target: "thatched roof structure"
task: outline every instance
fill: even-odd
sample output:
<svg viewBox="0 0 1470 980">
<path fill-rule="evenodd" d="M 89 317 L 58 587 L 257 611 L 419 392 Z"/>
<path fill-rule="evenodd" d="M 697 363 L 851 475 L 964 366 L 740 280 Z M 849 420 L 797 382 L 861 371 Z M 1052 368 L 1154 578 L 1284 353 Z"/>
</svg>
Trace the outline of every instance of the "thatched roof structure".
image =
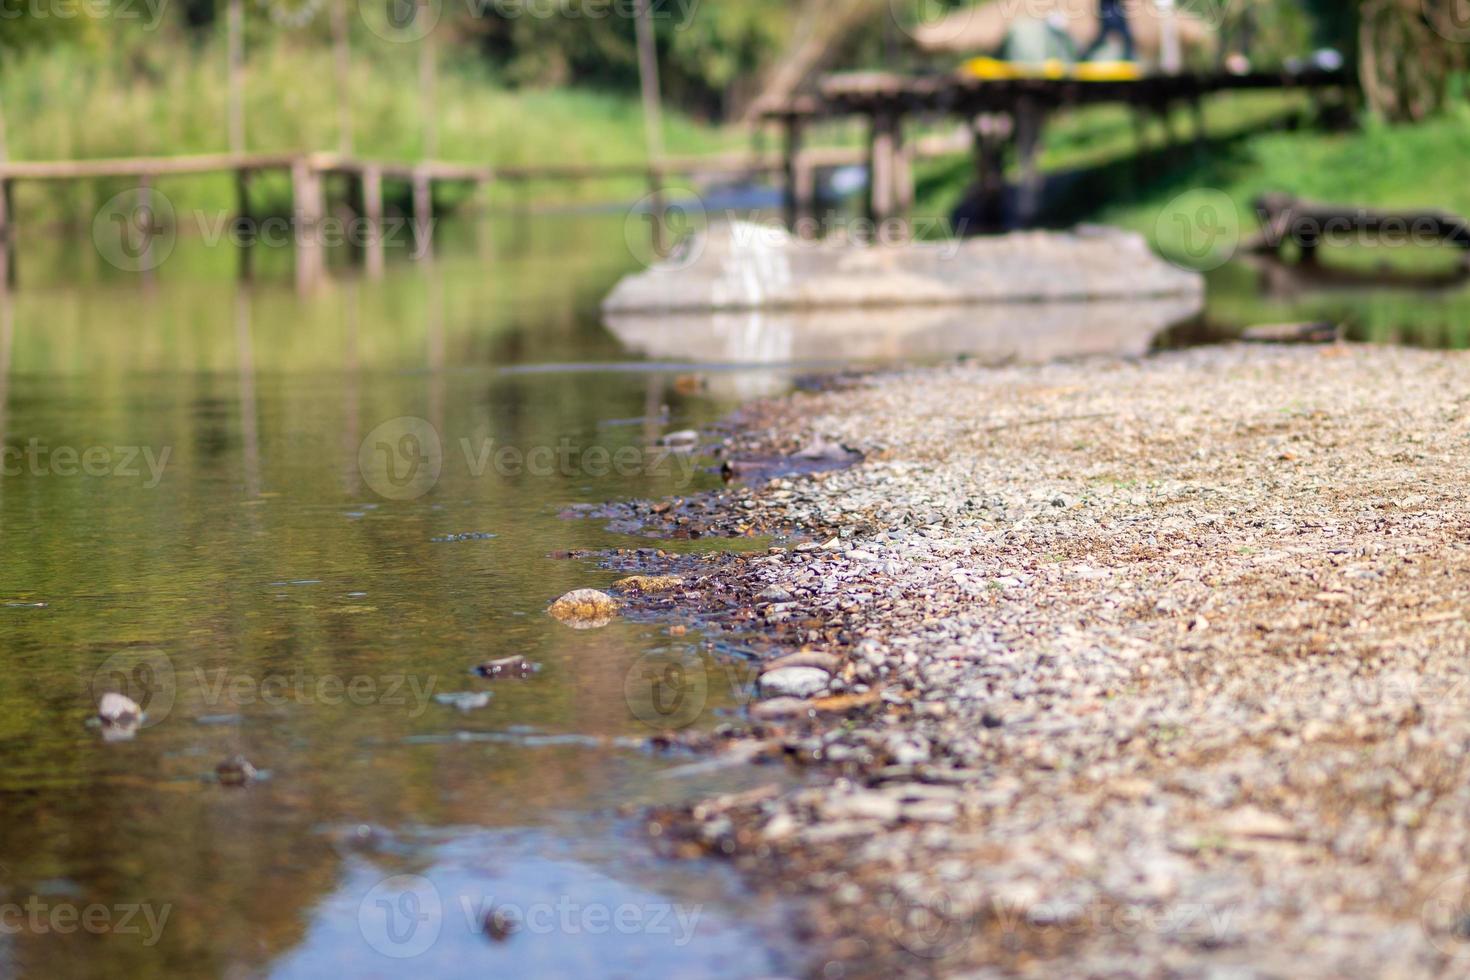
<svg viewBox="0 0 1470 980">
<path fill-rule="evenodd" d="M 1098 0 L 999 0 L 962 9 L 933 23 L 915 26 L 910 32 L 921 50 L 936 54 L 980 54 L 998 50 L 1004 42 L 1012 25 L 1023 18 L 1041 19 L 1053 14 L 1060 15 L 1068 33 L 1081 48 L 1090 44 L 1099 32 Z M 1161 45 L 1161 16 L 1152 0 L 1135 0 L 1125 5 L 1140 55 L 1157 58 Z M 1210 48 L 1215 33 L 1207 22 L 1193 15 L 1175 10 L 1179 34 L 1184 51 Z"/>
</svg>

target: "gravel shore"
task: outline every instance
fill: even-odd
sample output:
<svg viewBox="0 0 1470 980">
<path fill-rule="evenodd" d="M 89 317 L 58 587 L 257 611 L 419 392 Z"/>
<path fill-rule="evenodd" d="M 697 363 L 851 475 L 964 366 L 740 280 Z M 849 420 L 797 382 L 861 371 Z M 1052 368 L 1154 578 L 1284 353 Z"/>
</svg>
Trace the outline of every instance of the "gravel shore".
<svg viewBox="0 0 1470 980">
<path fill-rule="evenodd" d="M 684 588 L 648 599 L 648 608 L 763 638 L 771 658 L 747 717 L 710 737 L 713 748 L 806 767 L 811 781 L 654 813 L 649 827 L 672 852 L 727 855 L 755 885 L 802 896 L 816 975 L 1423 977 L 1470 973 L 1470 430 L 1470 359 L 1458 354 L 1334 346 L 1209 348 L 1148 358 L 998 369 L 964 365 L 880 375 L 754 407 L 730 445 L 736 455 L 846 446 L 866 454 L 859 466 L 803 477 L 760 480 L 703 498 L 642 507 L 635 518 L 666 531 L 792 531 L 806 543 L 765 553 L 684 562 Z"/>
</svg>

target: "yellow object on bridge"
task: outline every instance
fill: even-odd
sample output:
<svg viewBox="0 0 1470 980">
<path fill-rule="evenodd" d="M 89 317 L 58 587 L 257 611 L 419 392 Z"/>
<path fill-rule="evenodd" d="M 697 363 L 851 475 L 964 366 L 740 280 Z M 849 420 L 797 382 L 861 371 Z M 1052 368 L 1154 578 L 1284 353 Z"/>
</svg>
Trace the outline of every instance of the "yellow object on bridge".
<svg viewBox="0 0 1470 980">
<path fill-rule="evenodd" d="M 1071 64 L 1055 59 L 1039 63 L 1017 63 L 989 57 L 978 57 L 968 60 L 961 68 L 961 74 L 973 78 L 986 80 L 1033 79 L 1037 78 L 1054 80 L 1071 79 L 1082 81 L 1132 81 L 1144 76 L 1138 63 L 1129 61 L 1111 62 L 1088 62 Z"/>
</svg>

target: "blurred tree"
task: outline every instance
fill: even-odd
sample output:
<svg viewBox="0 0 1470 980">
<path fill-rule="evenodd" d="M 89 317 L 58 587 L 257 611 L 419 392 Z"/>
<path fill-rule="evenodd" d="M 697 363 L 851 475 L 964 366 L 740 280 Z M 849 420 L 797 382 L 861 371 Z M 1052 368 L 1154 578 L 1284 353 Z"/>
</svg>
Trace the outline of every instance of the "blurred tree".
<svg viewBox="0 0 1470 980">
<path fill-rule="evenodd" d="M 65 18 L 53 16 L 38 16 L 32 0 L 0 0 L 0 56 L 7 49 L 14 50 L 63 42 L 82 43 L 94 43 L 101 39 L 100 22 L 95 18 L 76 16 Z"/>
<path fill-rule="evenodd" d="M 1369 105 L 1388 120 L 1419 121 L 1439 109 L 1446 101 L 1452 77 L 1467 66 L 1466 41 L 1470 41 L 1470 0 L 1364 0 L 1358 5 L 1359 71 L 1364 93 Z"/>
</svg>

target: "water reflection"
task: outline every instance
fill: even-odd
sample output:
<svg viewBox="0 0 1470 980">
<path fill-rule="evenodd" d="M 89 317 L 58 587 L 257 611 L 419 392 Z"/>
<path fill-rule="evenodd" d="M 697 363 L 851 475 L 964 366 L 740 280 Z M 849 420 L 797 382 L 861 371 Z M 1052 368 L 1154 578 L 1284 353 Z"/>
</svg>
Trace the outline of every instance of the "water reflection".
<svg viewBox="0 0 1470 980">
<path fill-rule="evenodd" d="M 682 459 L 654 465 L 644 450 L 666 432 L 714 423 L 741 397 L 785 386 L 791 365 L 969 356 L 992 362 L 1147 350 L 1154 333 L 1196 311 L 1184 302 L 934 309 L 824 315 L 616 321 L 603 329 L 596 306 L 630 264 L 621 219 L 504 224 L 459 240 L 448 228 L 431 264 L 388 264 L 379 279 L 333 276 L 305 297 L 293 288 L 290 256 L 258 252 L 251 282 L 237 283 L 234 254 L 181 245 L 147 288 L 84 255 L 28 255 L 26 287 L 0 291 L 0 443 L 8 450 L 97 450 L 108 466 L 88 474 L 49 455 L 0 481 L 0 905 L 169 911 L 156 943 L 141 933 L 84 934 L 30 926 L 0 940 L 0 975 L 225 977 L 343 970 L 350 974 L 558 972 L 776 972 L 773 930 L 751 930 L 761 913 L 701 866 L 628 868 L 618 856 L 635 848 L 621 830 L 568 817 L 779 777 L 743 768 L 664 778 L 683 762 L 641 749 L 641 738 L 672 721 L 649 709 L 662 665 L 700 680 L 692 723 L 713 724 L 745 698 L 744 673 L 689 635 L 633 620 L 578 634 L 543 615 L 548 600 L 574 588 L 607 586 L 614 573 L 552 554 L 654 544 L 561 516 L 570 505 L 692 492 L 718 479 Z M 459 899 L 468 892 L 532 906 L 571 893 L 614 905 L 701 901 L 712 926 L 674 956 L 626 934 L 555 943 L 529 932 L 497 944 L 466 925 Z M 458 921 L 420 965 L 380 954 L 363 935 L 359 914 L 381 880 L 401 873 L 428 878 Z M 421 419 L 440 445 L 436 477 L 416 496 L 380 493 L 359 456 L 370 432 Z M 130 742 L 105 744 L 86 724 L 99 676 L 144 684 L 150 723 Z M 515 654 L 542 664 L 532 678 L 490 682 L 471 675 L 474 664 Z M 243 790 L 218 785 L 214 766 L 240 752 L 270 776 Z M 464 712 L 434 694 L 488 692 L 486 706 Z M 638 464 L 620 469 L 590 464 L 623 452 Z M 544 450 L 549 467 L 525 465 Z"/>
<path fill-rule="evenodd" d="M 565 836 L 520 832 L 467 834 L 443 844 L 414 847 L 382 859 L 350 858 L 338 890 L 324 900 L 300 945 L 271 971 L 277 978 L 312 978 L 344 970 L 353 977 L 385 972 L 385 958 L 410 961 L 417 975 L 444 978 L 498 976 L 635 976 L 684 977 L 777 975 L 783 963 L 764 948 L 761 931 L 754 923 L 734 921 L 709 899 L 718 891 L 688 879 L 656 891 L 638 884 L 639 871 L 601 855 L 588 861 Z"/>
<path fill-rule="evenodd" d="M 1402 343 L 1433 348 L 1464 349 L 1470 346 L 1470 286 L 1458 271 L 1447 273 L 1384 273 L 1371 270 L 1313 269 L 1271 263 L 1248 257 L 1209 273 L 1206 319 L 1215 339 L 1230 339 L 1243 328 L 1260 324 L 1324 321 L 1344 325 L 1346 337 L 1356 342 Z"/>
<path fill-rule="evenodd" d="M 242 976 L 334 960 L 362 973 L 402 973 L 404 963 L 376 954 L 357 929 L 358 888 L 398 859 L 342 848 L 339 827 L 412 840 L 406 860 L 435 877 L 504 864 L 496 883 L 530 896 L 554 870 L 568 885 L 642 903 L 672 887 L 661 869 L 623 881 L 605 862 L 630 843 L 605 829 L 560 826 L 567 816 L 772 778 L 740 769 L 677 782 L 658 777 L 683 761 L 641 747 L 655 730 L 636 693 L 650 654 L 707 677 L 692 724 L 713 724 L 744 697 L 740 675 L 707 651 L 696 631 L 676 639 L 658 625 L 628 622 L 577 634 L 543 615 L 548 600 L 573 588 L 608 585 L 615 574 L 551 554 L 644 544 L 561 514 L 568 505 L 686 492 L 717 479 L 688 466 L 651 463 L 644 446 L 667 429 L 710 424 L 732 406 L 644 371 L 513 373 L 509 365 L 625 358 L 591 313 L 627 262 L 619 225 L 552 231 L 487 268 L 474 249 L 443 248 L 430 266 L 390 266 L 381 280 L 335 279 L 304 298 L 263 258 L 254 281 L 237 285 L 229 268 L 192 277 L 163 266 L 152 287 L 111 279 L 70 286 L 32 261 L 33 283 L 0 301 L 0 439 L 6 449 L 39 454 L 0 481 L 0 817 L 0 905 L 68 910 L 168 910 L 159 934 L 53 929 L 45 919 L 3 939 L 0 969 L 7 976 Z M 437 481 L 412 499 L 379 495 L 358 462 L 366 433 L 409 416 L 432 425 L 442 450 Z M 531 962 L 568 973 L 588 949 L 514 941 L 445 946 L 463 973 Z M 85 723 L 96 697 L 95 683 L 134 685 L 149 722 L 131 742 L 105 744 Z M 722 929 L 695 937 L 673 965 L 760 957 L 770 943 Z M 470 674 L 475 663 L 515 654 L 543 665 L 526 680 L 486 681 Z M 270 776 L 242 790 L 219 785 L 215 765 L 239 752 Z M 554 865 L 544 854 L 565 832 L 590 835 L 574 862 Z M 466 712 L 434 699 L 435 693 L 488 692 L 486 706 Z M 55 452 L 97 450 L 110 465 L 85 473 Z M 630 969 L 647 962 L 633 945 L 595 949 Z M 524 847 L 484 830 L 530 827 L 547 833 Z M 623 451 L 639 464 L 610 470 L 587 463 Z M 176 253 L 184 269 L 214 258 Z M 550 468 L 525 464 L 545 448 Z"/>
</svg>

